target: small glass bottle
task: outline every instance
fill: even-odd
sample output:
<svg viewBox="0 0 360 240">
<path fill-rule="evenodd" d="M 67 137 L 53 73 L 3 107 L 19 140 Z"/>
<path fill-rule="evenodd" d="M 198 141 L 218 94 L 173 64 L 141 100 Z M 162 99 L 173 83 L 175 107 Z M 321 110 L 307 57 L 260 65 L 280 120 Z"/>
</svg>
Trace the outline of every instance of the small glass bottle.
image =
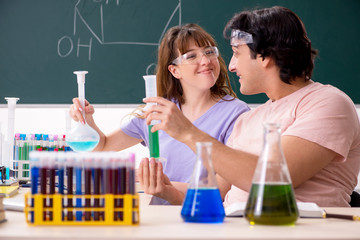
<svg viewBox="0 0 360 240">
<path fill-rule="evenodd" d="M 217 223 L 223 222 L 225 215 L 221 197 L 217 184 L 211 160 L 211 155 L 212 143 L 208 142 L 196 142 L 197 152 L 197 158 L 192 176 L 186 195 L 181 212 L 181 215 L 185 222 Z"/>
<path fill-rule="evenodd" d="M 264 123 L 264 140 L 262 152 L 258 160 L 254 175 L 250 192 L 245 211 L 245 217 L 251 224 L 278 225 L 291 225 L 295 223 L 299 215 L 292 185 L 290 176 L 284 155 L 283 154 L 281 146 L 281 132 L 279 124 L 273 123 Z"/>
</svg>

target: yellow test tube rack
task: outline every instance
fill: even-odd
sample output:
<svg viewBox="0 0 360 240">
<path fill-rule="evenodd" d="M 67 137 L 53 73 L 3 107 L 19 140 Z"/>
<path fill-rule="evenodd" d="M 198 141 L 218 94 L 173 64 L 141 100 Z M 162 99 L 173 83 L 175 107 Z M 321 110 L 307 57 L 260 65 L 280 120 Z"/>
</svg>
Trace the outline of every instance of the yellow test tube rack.
<svg viewBox="0 0 360 240">
<path fill-rule="evenodd" d="M 113 194 L 93 195 L 73 195 L 51 194 L 33 194 L 27 193 L 25 196 L 25 215 L 27 223 L 31 226 L 50 225 L 59 225 L 92 226 L 96 225 L 98 226 L 123 225 L 132 226 L 139 225 L 139 198 L 138 194 L 129 194 L 117 195 Z M 104 203 L 99 207 L 71 207 L 65 206 L 68 201 L 72 201 L 74 206 L 79 198 L 83 202 L 89 199 L 91 203 L 96 199 Z M 123 201 L 123 207 L 115 207 L 115 201 Z M 81 211 L 81 219 L 77 221 L 75 215 Z M 44 206 L 46 202 L 52 202 L 52 207 Z M 71 212 L 73 216 L 72 220 L 67 218 L 69 212 Z M 94 218 L 95 213 L 100 215 L 99 219 Z M 86 218 L 86 213 L 88 217 Z"/>
</svg>

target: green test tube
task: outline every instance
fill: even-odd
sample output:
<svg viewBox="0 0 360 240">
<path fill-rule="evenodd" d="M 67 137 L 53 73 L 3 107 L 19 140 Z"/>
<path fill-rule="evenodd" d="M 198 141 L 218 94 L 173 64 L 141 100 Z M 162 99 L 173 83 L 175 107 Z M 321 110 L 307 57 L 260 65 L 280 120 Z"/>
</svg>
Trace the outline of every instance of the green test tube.
<svg viewBox="0 0 360 240">
<path fill-rule="evenodd" d="M 152 129 L 153 125 L 149 125 L 148 127 L 149 133 L 149 145 L 150 157 L 157 158 L 161 157 L 160 156 L 159 142 L 159 138 L 158 131 L 152 132 L 151 131 L 151 127 Z"/>
<path fill-rule="evenodd" d="M 150 157 L 157 158 L 161 157 L 160 156 L 159 142 L 159 138 L 158 131 L 157 131 L 153 133 L 152 134 L 151 129 L 156 122 L 157 121 L 152 121 L 150 125 L 148 126 L 149 136 L 149 147 Z M 157 94 L 156 75 L 145 75 L 147 76 L 143 76 L 145 83 L 146 97 L 153 97 L 157 96 Z M 151 106 L 157 104 L 155 103 L 147 103 L 147 106 Z"/>
</svg>

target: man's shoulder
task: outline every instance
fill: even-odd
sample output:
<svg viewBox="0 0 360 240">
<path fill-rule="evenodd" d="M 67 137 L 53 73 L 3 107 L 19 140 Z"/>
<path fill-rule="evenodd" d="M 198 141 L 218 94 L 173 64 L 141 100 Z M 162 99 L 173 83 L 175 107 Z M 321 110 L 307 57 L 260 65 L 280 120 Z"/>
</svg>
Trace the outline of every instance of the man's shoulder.
<svg viewBox="0 0 360 240">
<path fill-rule="evenodd" d="M 350 97 L 345 93 L 336 87 L 331 85 L 326 84 L 326 85 L 319 83 L 314 83 L 314 85 L 310 88 L 305 91 L 301 100 L 303 102 L 311 102 L 311 104 L 317 104 L 324 105 L 326 104 L 334 106 L 335 105 L 343 105 L 354 106 L 354 104 Z"/>
</svg>

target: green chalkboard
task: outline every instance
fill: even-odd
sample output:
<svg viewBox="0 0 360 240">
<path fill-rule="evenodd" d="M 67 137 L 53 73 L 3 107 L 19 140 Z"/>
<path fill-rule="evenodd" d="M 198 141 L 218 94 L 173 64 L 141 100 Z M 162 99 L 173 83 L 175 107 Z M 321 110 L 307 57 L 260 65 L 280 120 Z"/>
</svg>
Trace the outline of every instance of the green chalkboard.
<svg viewBox="0 0 360 240">
<path fill-rule="evenodd" d="M 86 98 L 94 104 L 125 104 L 140 103 L 145 94 L 142 75 L 154 73 L 158 44 L 165 31 L 175 25 L 192 22 L 202 26 L 215 37 L 227 63 L 231 57 L 231 50 L 227 41 L 222 38 L 223 27 L 233 14 L 242 10 L 280 5 L 290 8 L 298 14 L 305 24 L 314 48 L 319 49 L 319 56 L 316 62 L 313 80 L 331 84 L 347 93 L 355 103 L 360 104 L 360 80 L 358 56 L 360 56 L 360 17 L 358 13 L 360 6 L 360 0 L 261 0 L 97 0 L 0 0 L 0 99 L 7 96 L 20 98 L 19 104 L 66 104 L 71 103 L 72 98 L 77 96 L 77 85 L 74 70 L 85 70 L 90 71 L 86 78 Z M 231 73 L 232 84 L 239 97 L 249 103 L 263 103 L 266 99 L 266 95 L 244 96 L 239 93 L 239 84 L 235 75 Z M 6 100 L 0 100 L 4 105 Z"/>
</svg>

